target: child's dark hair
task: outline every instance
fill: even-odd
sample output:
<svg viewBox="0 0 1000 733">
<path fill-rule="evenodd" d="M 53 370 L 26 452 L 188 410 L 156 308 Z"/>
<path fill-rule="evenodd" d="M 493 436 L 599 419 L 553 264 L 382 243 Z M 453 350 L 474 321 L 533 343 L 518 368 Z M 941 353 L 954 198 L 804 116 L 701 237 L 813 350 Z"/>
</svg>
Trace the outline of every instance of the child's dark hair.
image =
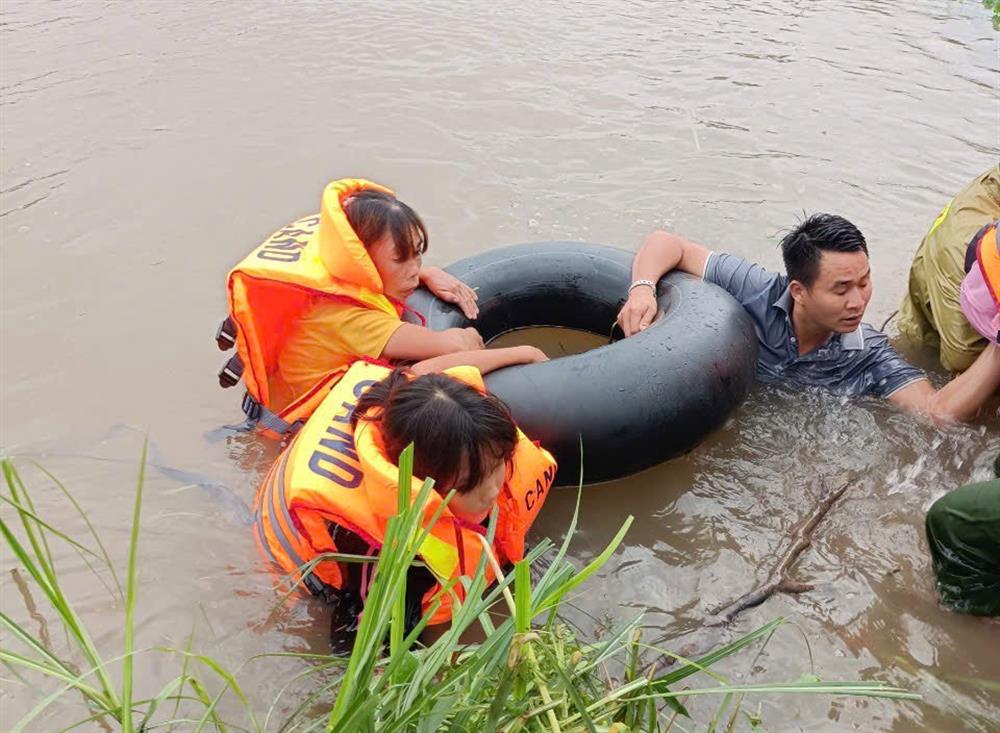
<svg viewBox="0 0 1000 733">
<path fill-rule="evenodd" d="M 425 253 L 428 246 L 428 236 L 423 222 L 413 209 L 392 195 L 380 191 L 364 190 L 350 196 L 345 202 L 344 210 L 349 223 L 365 247 L 369 248 L 382 239 L 387 233 L 391 234 L 395 247 L 395 254 L 402 262 Z"/>
<path fill-rule="evenodd" d="M 841 252 L 863 251 L 867 256 L 868 250 L 865 238 L 856 226 L 841 216 L 821 213 L 810 216 L 782 239 L 780 244 L 787 275 L 790 280 L 797 280 L 808 288 L 814 283 L 819 273 L 819 264 L 822 251 Z"/>
<path fill-rule="evenodd" d="M 497 397 L 479 392 L 470 386 L 443 374 L 431 374 L 413 377 L 403 369 L 396 369 L 388 377 L 373 385 L 359 400 L 350 419 L 355 430 L 359 421 L 380 422 L 387 457 L 396 464 L 401 452 L 412 442 L 414 446 L 414 475 L 423 478 L 433 478 L 442 493 L 452 489 L 462 494 L 480 484 L 501 461 L 510 464 L 517 438 L 516 426 L 507 406 Z"/>
</svg>

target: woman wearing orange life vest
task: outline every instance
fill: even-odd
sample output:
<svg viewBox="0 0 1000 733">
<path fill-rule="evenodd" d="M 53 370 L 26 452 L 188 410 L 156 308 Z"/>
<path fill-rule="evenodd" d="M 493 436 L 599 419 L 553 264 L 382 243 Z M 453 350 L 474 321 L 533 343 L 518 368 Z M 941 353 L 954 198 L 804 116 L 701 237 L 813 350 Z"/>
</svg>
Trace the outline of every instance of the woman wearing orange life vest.
<svg viewBox="0 0 1000 733">
<path fill-rule="evenodd" d="M 408 579 L 408 618 L 412 625 L 439 600 L 441 604 L 430 621 L 436 625 L 451 619 L 452 597 L 438 592 L 440 581 L 471 575 L 477 569 L 483 548 L 484 525 L 494 506 L 499 507 L 493 550 L 503 565 L 523 558 L 525 536 L 545 500 L 557 468 L 553 456 L 520 433 L 503 402 L 486 392 L 479 369 L 458 366 L 442 374 L 418 374 L 359 361 L 346 372 L 280 457 L 263 482 L 257 497 L 257 537 L 265 554 L 313 593 L 338 606 L 338 615 L 352 623 L 364 604 L 372 564 L 320 562 L 303 578 L 298 568 L 324 552 L 377 555 L 388 521 L 398 508 L 398 456 L 409 443 L 414 442 L 414 498 L 424 477 L 435 477 L 435 489 L 423 510 L 424 522 L 430 522 L 449 490 L 457 491 L 417 551 L 426 568 L 413 568 Z"/>
<path fill-rule="evenodd" d="M 483 349 L 482 337 L 472 328 L 454 328 L 438 332 L 404 321 L 406 299 L 422 283 L 443 300 L 457 304 L 469 319 L 478 315 L 475 292 L 439 268 L 420 267 L 428 240 L 425 226 L 416 213 L 386 188 L 361 179 L 343 179 L 329 184 L 324 191 L 320 214 L 300 219 L 275 233 L 231 271 L 228 281 L 229 314 L 216 340 L 223 349 L 235 345 L 238 353 L 220 371 L 220 384 L 233 387 L 242 377 L 248 393 L 243 406 L 251 422 L 273 433 L 284 433 L 307 418 L 354 360 L 364 358 L 406 363 L 457 353 Z M 469 359 L 457 358 L 452 363 L 467 363 Z"/>
</svg>

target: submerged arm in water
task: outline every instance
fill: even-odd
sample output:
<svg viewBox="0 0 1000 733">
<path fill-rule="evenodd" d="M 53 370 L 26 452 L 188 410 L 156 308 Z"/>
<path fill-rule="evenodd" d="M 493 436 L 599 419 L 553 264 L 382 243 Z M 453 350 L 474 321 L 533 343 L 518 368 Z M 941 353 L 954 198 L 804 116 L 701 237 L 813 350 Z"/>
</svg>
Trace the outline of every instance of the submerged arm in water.
<svg viewBox="0 0 1000 733">
<path fill-rule="evenodd" d="M 927 380 L 921 380 L 903 387 L 888 398 L 899 407 L 928 417 L 937 422 L 947 423 L 971 419 L 985 402 L 1000 386 L 1000 347 L 990 343 L 969 369 L 952 380 L 940 390 L 935 390 Z"/>
</svg>

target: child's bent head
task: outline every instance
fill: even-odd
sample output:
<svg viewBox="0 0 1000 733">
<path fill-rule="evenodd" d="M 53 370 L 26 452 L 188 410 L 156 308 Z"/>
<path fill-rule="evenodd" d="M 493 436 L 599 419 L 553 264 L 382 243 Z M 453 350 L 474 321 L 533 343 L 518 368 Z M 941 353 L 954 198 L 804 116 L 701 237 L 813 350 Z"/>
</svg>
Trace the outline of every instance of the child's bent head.
<svg viewBox="0 0 1000 733">
<path fill-rule="evenodd" d="M 419 284 L 418 278 L 422 255 L 427 251 L 428 237 L 423 222 L 413 209 L 392 195 L 380 191 L 364 190 L 351 196 L 344 201 L 344 209 L 348 222 L 368 252 L 382 279 L 385 293 L 398 300 L 405 300 Z"/>
<path fill-rule="evenodd" d="M 442 374 L 432 374 L 413 377 L 398 368 L 389 377 L 374 385 L 360 398 L 351 419 L 356 428 L 359 419 L 380 423 L 387 458 L 396 463 L 407 445 L 414 442 L 414 475 L 435 479 L 435 488 L 443 495 L 453 489 L 457 492 L 449 506 L 453 513 L 467 521 L 478 523 L 488 516 L 508 475 L 517 438 L 516 426 L 505 404 L 494 396 L 481 393 L 469 385 Z"/>
</svg>

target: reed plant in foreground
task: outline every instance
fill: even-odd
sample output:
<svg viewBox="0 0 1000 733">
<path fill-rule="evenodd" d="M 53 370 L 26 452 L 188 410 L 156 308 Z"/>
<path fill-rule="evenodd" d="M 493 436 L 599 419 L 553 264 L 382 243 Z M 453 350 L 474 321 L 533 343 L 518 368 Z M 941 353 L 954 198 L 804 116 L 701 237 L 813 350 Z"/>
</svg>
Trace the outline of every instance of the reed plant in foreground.
<svg viewBox="0 0 1000 733">
<path fill-rule="evenodd" d="M 479 568 L 473 578 L 462 578 L 464 602 L 446 582 L 443 592 L 453 595 L 453 623 L 431 643 L 420 642 L 430 613 L 413 629 L 406 632 L 404 600 L 407 574 L 425 534 L 420 508 L 434 484 L 426 480 L 409 503 L 412 449 L 401 457 L 400 511 L 390 521 L 350 658 L 282 653 L 257 655 L 243 664 L 263 665 L 277 658 L 299 657 L 303 667 L 270 702 L 249 698 L 230 671 L 213 658 L 184 649 L 136 649 L 133 635 L 143 477 L 141 467 L 135 498 L 124 589 L 96 531 L 69 491 L 49 475 L 54 485 L 79 512 L 95 545 L 91 548 L 40 518 L 12 460 L 2 461 L 7 494 L 3 499 L 21 531 L 0 517 L 0 531 L 19 564 L 48 601 L 71 643 L 71 652 L 62 654 L 5 614 L 0 614 L 4 636 L 0 659 L 21 680 L 40 674 L 56 683 L 11 730 L 24 731 L 57 701 L 65 711 L 79 708 L 78 719 L 61 730 L 91 730 L 95 724 L 124 731 L 252 731 L 370 733 L 453 731 L 544 731 L 549 733 L 764 730 L 758 714 L 747 708 L 747 695 L 798 693 L 915 699 L 919 696 L 878 682 L 824 682 L 810 676 L 784 683 L 734 684 L 711 667 L 721 660 L 764 644 L 783 623 L 780 618 L 699 658 L 686 659 L 641 643 L 641 614 L 597 641 L 585 641 L 560 619 L 559 608 L 572 601 L 582 585 L 607 562 L 622 541 L 632 520 L 628 518 L 604 551 L 580 569 L 566 559 L 578 518 L 580 496 L 565 538 L 558 547 L 545 539 L 505 576 L 491 552 L 496 516 L 491 519 Z M 112 582 L 108 585 L 123 611 L 122 649 L 108 656 L 98 649 L 59 581 L 50 540 L 68 544 Z M 174 658 L 178 673 L 153 696 L 134 695 L 133 672 L 151 654 Z M 654 672 L 648 661 L 664 655 L 678 661 L 673 670 Z M 692 718 L 690 702 L 704 696 L 718 701 Z M 475 627 L 482 628 L 483 642 L 463 644 L 464 634 Z M 487 588 L 484 569 L 490 562 L 499 581 Z M 500 622 L 490 613 L 499 605 L 509 614 Z M 224 698 L 233 712 L 225 720 L 219 706 Z"/>
</svg>

